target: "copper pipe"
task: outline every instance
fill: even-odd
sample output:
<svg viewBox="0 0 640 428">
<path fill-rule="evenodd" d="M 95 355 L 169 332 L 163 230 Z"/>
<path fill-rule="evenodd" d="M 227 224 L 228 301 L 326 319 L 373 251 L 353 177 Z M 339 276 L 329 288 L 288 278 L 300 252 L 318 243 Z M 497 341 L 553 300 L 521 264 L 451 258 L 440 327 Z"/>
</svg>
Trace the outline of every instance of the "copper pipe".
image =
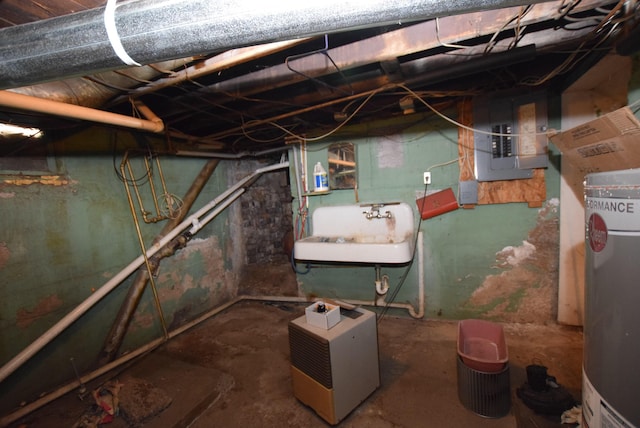
<svg viewBox="0 0 640 428">
<path fill-rule="evenodd" d="M 123 180 L 131 213 L 133 218 L 137 235 L 144 259 L 145 265 L 147 269 L 146 271 L 152 273 L 152 268 L 150 259 L 147 255 L 147 249 L 145 245 L 137 215 L 129 186 L 128 180 Z M 151 284 L 154 299 L 159 316 L 165 340 L 168 340 L 168 333 L 165 319 L 161 304 L 153 276 L 153 274 L 149 275 L 146 275 Z M 121 176 L 126 178 L 125 171 L 125 166 L 130 166 L 126 157 L 124 158 L 120 166 Z"/>
<path fill-rule="evenodd" d="M 136 275 L 126 297 L 106 338 L 97 364 L 102 365 L 114 360 L 121 345 L 130 323 L 136 310 L 149 279 L 149 271 L 144 269 L 139 269 Z M 197 197 L 215 170 L 219 163 L 219 159 L 210 159 L 203 167 L 183 198 L 183 205 L 179 215 L 174 218 L 170 218 L 153 242 L 156 243 L 169 231 L 176 227 L 184 218 L 191 208 Z M 154 257 L 152 264 L 156 268 L 159 263 L 159 259 Z"/>
<path fill-rule="evenodd" d="M 58 116 L 89 121 L 159 133 L 164 131 L 164 125 L 161 119 L 146 120 L 76 105 L 64 103 L 16 93 L 8 91 L 0 91 L 0 106 L 8 107 Z"/>
</svg>

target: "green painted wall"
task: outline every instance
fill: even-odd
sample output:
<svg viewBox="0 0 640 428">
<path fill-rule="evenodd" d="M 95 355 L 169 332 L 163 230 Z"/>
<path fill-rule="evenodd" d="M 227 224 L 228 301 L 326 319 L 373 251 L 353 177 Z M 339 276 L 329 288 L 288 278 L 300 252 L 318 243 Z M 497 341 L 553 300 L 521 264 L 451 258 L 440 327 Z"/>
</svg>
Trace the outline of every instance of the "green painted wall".
<svg viewBox="0 0 640 428">
<path fill-rule="evenodd" d="M 557 218 L 557 210 L 530 208 L 525 202 L 493 205 L 480 205 L 473 209 L 462 209 L 422 221 L 420 228 L 424 235 L 423 257 L 425 273 L 426 317 L 442 317 L 453 319 L 486 315 L 494 306 L 505 303 L 503 298 L 483 306 L 474 306 L 467 303 L 471 296 L 490 276 L 499 274 L 510 267 L 496 269 L 496 255 L 508 246 L 522 246 L 543 216 Z M 459 168 L 456 160 L 458 156 L 458 132 L 456 127 L 438 117 L 411 115 L 375 125 L 354 127 L 348 130 L 349 135 L 332 141 L 350 141 L 356 145 L 358 172 L 358 201 L 354 190 L 333 190 L 329 195 L 309 196 L 309 213 L 319 206 L 361 203 L 402 201 L 414 207 L 416 226 L 419 220 L 415 201 L 425 190 L 422 181 L 423 171 L 432 170 L 432 183 L 428 190 L 452 189 L 457 195 Z M 346 299 L 371 300 L 375 298 L 374 279 L 376 275 L 372 266 L 355 267 L 315 264 L 308 274 L 298 274 L 298 280 L 306 294 Z M 418 265 L 414 262 L 395 301 L 401 303 L 408 302 L 417 307 Z M 309 181 L 313 179 L 313 166 L 318 160 L 327 166 L 327 148 L 331 141 L 308 144 L 307 152 Z M 545 172 L 549 204 L 556 205 L 559 191 L 559 172 L 551 162 Z M 405 272 L 406 267 L 383 267 L 383 273 L 389 274 L 392 286 L 391 292 Z M 505 297 L 512 300 L 505 310 L 516 311 L 523 304 L 521 291 Z M 298 206 L 295 173 L 291 167 L 294 209 Z M 449 117 L 456 118 L 455 109 L 445 112 Z M 300 262 L 296 269 L 305 271 L 306 266 Z M 294 211 L 294 224 L 299 219 Z"/>
<path fill-rule="evenodd" d="M 56 143 L 56 157 L 63 173 L 62 178 L 29 184 L 25 181 L 11 181 L 14 177 L 0 177 L 0 360 L 3 365 L 142 253 L 123 184 L 114 171 L 113 143 L 119 151 L 114 163 L 118 166 L 125 147 L 133 146 L 137 142 L 126 132 L 105 131 L 95 128 Z M 227 213 L 223 212 L 192 239 L 187 247 L 162 262 L 156 281 L 167 325 L 180 325 L 235 295 L 237 284 L 229 254 L 231 245 Z M 130 284 L 129 278 L 0 385 L 0 413 L 5 414 L 24 400 L 31 401 L 41 393 L 74 377 L 70 357 L 74 359 L 80 373 L 93 368 L 104 340 Z M 151 291 L 148 286 L 120 352 L 133 350 L 163 335 Z M 197 159 L 160 158 L 169 193 L 182 197 L 190 186 L 206 161 Z M 227 164 L 221 162 L 194 205 L 195 210 L 227 189 Z M 165 223 L 146 224 L 141 220 L 141 228 L 147 247 Z M 69 156 L 70 150 L 85 146 L 87 154 Z M 150 194 L 148 188 L 141 184 L 142 194 Z M 160 182 L 156 172 L 155 182 L 160 192 Z M 132 164 L 142 165 L 138 157 Z M 149 198 L 144 204 L 152 208 Z"/>
</svg>

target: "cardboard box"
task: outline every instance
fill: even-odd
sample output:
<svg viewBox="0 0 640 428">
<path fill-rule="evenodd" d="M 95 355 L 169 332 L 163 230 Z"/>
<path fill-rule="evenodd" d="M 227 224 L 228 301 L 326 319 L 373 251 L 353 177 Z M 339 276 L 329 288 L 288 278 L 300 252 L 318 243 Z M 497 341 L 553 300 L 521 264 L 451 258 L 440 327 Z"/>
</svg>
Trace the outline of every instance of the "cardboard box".
<svg viewBox="0 0 640 428">
<path fill-rule="evenodd" d="M 336 305 L 331 304 L 320 301 L 318 301 L 305 309 L 306 321 L 308 324 L 328 330 L 340 322 L 340 307 Z M 323 304 L 325 308 L 325 312 L 318 312 L 318 307 Z"/>
<path fill-rule="evenodd" d="M 563 158 L 563 169 L 562 174 L 567 182 L 571 186 L 579 200 L 583 200 L 583 182 L 587 174 L 594 172 L 601 172 L 627 169 L 640 167 L 640 123 L 628 107 L 624 107 L 596 119 L 561 133 L 550 136 L 551 142 L 561 151 Z"/>
</svg>

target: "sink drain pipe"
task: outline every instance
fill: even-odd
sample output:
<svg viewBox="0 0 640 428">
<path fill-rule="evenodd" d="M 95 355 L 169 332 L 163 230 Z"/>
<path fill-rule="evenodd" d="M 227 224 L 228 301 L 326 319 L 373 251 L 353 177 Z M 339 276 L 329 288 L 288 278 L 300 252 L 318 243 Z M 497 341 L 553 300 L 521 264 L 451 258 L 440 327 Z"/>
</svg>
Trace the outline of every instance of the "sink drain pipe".
<svg viewBox="0 0 640 428">
<path fill-rule="evenodd" d="M 389 286 L 389 276 L 385 274 L 386 275 L 381 275 L 381 267 L 378 263 L 375 267 L 375 282 L 376 294 L 379 296 L 384 296 L 388 292 Z"/>
<path fill-rule="evenodd" d="M 245 189 L 264 173 L 290 166 L 288 162 L 280 162 L 280 163 L 260 168 L 231 187 L 190 216 L 148 249 L 145 254 L 139 256 L 120 272 L 113 277 L 59 321 L 17 355 L 0 368 L 0 383 L 4 380 L 91 308 L 114 289 L 145 262 L 145 257 L 150 258 L 158 252 L 168 243 L 184 231 L 190 227 L 188 232 L 192 235 L 196 233 L 237 198 L 244 193 Z M 207 214 L 205 221 L 199 219 Z"/>
<path fill-rule="evenodd" d="M 422 231 L 418 231 L 416 243 L 418 262 L 418 309 L 409 303 L 386 302 L 384 298 L 389 288 L 387 275 L 382 275 L 379 286 L 378 281 L 379 267 L 376 265 L 376 292 L 379 299 L 373 302 L 369 301 L 350 300 L 344 299 L 344 301 L 352 304 L 365 306 L 384 307 L 399 309 L 404 309 L 408 311 L 410 316 L 417 319 L 423 318 L 425 313 L 424 269 L 423 248 L 424 239 Z M 386 291 L 384 285 L 385 281 L 383 277 L 387 276 L 386 287 Z M 385 291 L 381 294 L 379 291 Z"/>
</svg>

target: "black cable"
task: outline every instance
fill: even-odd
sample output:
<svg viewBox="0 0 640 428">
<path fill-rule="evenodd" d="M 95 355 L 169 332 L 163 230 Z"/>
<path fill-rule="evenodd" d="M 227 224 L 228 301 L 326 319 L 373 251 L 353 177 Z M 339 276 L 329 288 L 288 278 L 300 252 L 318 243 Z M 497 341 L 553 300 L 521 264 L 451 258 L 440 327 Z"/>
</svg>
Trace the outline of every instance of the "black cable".
<svg viewBox="0 0 640 428">
<path fill-rule="evenodd" d="M 118 179 L 124 183 L 131 184 L 135 184 L 139 185 L 144 184 L 149 180 L 152 167 L 151 163 L 150 170 L 146 172 L 142 177 L 129 179 L 121 174 L 120 170 L 117 165 L 116 159 L 117 155 L 117 132 L 113 131 L 111 134 L 112 146 L 112 163 L 114 171 Z M 137 151 L 141 151 L 146 155 L 152 158 L 151 147 L 147 147 L 146 152 L 142 149 L 134 150 L 130 150 L 129 153 Z"/>
<path fill-rule="evenodd" d="M 328 34 L 324 35 L 325 44 L 324 48 L 317 50 L 300 54 L 289 56 L 285 59 L 285 65 L 289 70 L 326 88 L 333 91 L 334 90 L 341 92 L 347 95 L 353 95 L 354 92 L 352 86 L 343 72 L 337 65 L 329 54 L 329 49 Z M 333 86 L 316 77 L 311 76 L 295 69 L 290 65 L 290 61 L 300 59 L 314 55 L 315 54 L 322 54 L 328 59 L 351 90 L 350 93 L 336 86 Z"/>
<path fill-rule="evenodd" d="M 299 271 L 297 268 L 295 261 L 294 253 L 294 249 L 292 248 L 290 260 L 291 265 L 293 270 L 298 274 L 305 275 L 309 273 L 311 271 L 312 267 L 310 263 L 306 263 L 306 271 Z"/>
</svg>

